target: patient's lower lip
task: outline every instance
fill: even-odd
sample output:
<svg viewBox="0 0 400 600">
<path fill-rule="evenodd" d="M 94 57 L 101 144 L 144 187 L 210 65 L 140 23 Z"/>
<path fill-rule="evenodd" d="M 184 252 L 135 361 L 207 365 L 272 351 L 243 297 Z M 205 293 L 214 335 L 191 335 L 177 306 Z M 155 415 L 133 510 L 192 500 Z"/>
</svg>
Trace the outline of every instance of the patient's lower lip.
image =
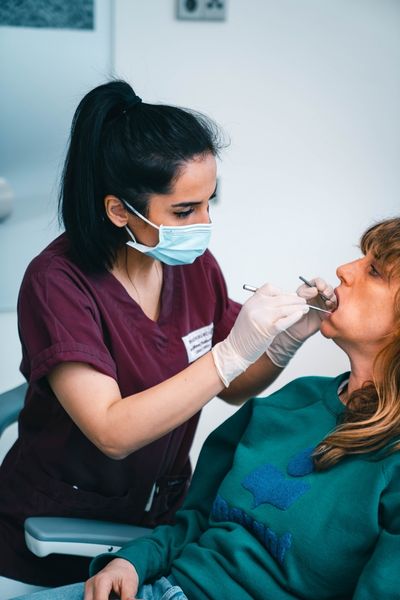
<svg viewBox="0 0 400 600">
<path fill-rule="evenodd" d="M 337 305 L 336 310 L 337 308 L 338 307 L 340 303 L 338 290 L 337 287 L 334 291 L 335 296 L 337 301 Z"/>
</svg>

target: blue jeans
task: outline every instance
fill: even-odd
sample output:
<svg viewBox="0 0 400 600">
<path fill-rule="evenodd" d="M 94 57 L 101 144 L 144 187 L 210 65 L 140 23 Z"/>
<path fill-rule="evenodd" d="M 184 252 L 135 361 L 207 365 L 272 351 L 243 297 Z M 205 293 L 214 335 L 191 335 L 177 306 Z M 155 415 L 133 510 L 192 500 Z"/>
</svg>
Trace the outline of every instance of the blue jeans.
<svg viewBox="0 0 400 600">
<path fill-rule="evenodd" d="M 146 584 L 140 587 L 136 595 L 137 599 L 148 600 L 188 600 L 181 588 L 174 583 L 172 577 L 168 578 L 163 577 L 151 584 Z M 83 600 L 84 596 L 84 583 L 78 583 L 70 585 L 37 592 L 29 595 L 20 596 L 13 600 Z M 113 595 L 109 599 L 118 597 Z"/>
</svg>

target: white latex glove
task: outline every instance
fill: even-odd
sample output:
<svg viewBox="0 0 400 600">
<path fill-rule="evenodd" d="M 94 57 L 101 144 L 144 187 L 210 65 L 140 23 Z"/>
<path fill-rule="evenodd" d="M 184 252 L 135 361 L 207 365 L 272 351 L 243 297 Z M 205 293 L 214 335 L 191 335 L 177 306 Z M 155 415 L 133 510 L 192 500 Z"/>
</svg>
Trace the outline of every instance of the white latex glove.
<svg viewBox="0 0 400 600">
<path fill-rule="evenodd" d="M 299 320 L 309 309 L 304 298 L 299 297 L 296 293 L 285 293 L 269 284 L 265 284 L 256 291 L 244 304 L 230 333 L 227 338 L 213 347 L 212 353 L 219 376 L 227 388 L 229 383 L 244 371 L 264 353 L 276 335 Z"/>
<path fill-rule="evenodd" d="M 281 367 L 285 367 L 303 342 L 319 330 L 324 313 L 317 311 L 311 310 L 297 322 L 285 331 L 276 336 L 272 344 L 268 348 L 266 353 L 275 365 Z M 327 310 L 334 310 L 337 305 L 337 300 L 332 287 L 320 278 L 315 278 L 310 281 L 315 287 L 310 287 L 305 284 L 301 285 L 297 290 L 297 294 L 308 301 L 311 304 Z M 318 293 L 324 294 L 330 300 L 326 301 L 322 300 Z"/>
</svg>

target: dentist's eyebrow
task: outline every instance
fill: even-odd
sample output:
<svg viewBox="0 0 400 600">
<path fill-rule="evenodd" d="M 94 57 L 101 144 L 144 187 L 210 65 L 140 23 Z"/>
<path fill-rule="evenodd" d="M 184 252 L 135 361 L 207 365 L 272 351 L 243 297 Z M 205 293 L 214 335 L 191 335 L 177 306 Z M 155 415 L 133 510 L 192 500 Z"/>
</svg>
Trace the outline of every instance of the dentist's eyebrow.
<svg viewBox="0 0 400 600">
<path fill-rule="evenodd" d="M 170 206 L 173 207 L 180 207 L 184 208 L 185 207 L 189 207 L 201 204 L 203 202 L 201 201 L 183 201 L 185 202 L 175 203 Z M 218 186 L 216 185 L 215 189 L 214 190 L 209 199 L 209 200 L 213 199 L 216 195 Z"/>
<path fill-rule="evenodd" d="M 190 207 L 196 205 L 202 204 L 202 201 L 183 201 L 185 202 L 175 203 L 170 206 L 172 207 Z"/>
</svg>

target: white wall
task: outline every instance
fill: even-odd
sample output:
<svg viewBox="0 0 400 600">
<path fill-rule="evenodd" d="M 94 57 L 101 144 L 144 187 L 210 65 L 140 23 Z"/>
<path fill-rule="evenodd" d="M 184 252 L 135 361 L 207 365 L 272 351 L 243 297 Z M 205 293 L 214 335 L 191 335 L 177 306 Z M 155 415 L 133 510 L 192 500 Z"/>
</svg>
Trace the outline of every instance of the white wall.
<svg viewBox="0 0 400 600">
<path fill-rule="evenodd" d="M 242 301 L 247 297 L 241 288 L 244 282 L 258 285 L 267 280 L 291 290 L 297 288 L 299 274 L 309 277 L 319 274 L 336 283 L 335 266 L 358 255 L 357 242 L 362 231 L 373 221 L 399 212 L 400 132 L 400 3 L 394 0 L 230 0 L 228 4 L 228 19 L 224 23 L 179 21 L 175 19 L 173 0 L 148 0 L 144 2 L 116 0 L 115 73 L 129 80 L 144 101 L 169 103 L 197 108 L 214 117 L 230 135 L 231 145 L 225 152 L 220 166 L 221 202 L 212 212 L 215 229 L 212 248 L 224 270 L 231 296 Z M 272 389 L 301 374 L 334 374 L 347 368 L 347 361 L 329 341 L 315 337 L 304 347 Z M 193 455 L 197 455 L 203 436 L 230 412 L 216 399 L 205 409 Z"/>
<path fill-rule="evenodd" d="M 0 104 L 0 177 L 5 177 L 15 191 L 15 207 L 12 215 L 0 224 L 0 310 L 15 308 L 19 286 L 27 264 L 58 232 L 56 215 L 58 183 L 67 145 L 72 116 L 79 101 L 84 94 L 97 84 L 104 81 L 110 75 L 112 58 L 111 48 L 112 20 L 111 0 L 94 0 L 94 29 L 86 30 L 32 27 L 1 26 L 0 31 L 0 79 L 1 83 Z"/>
<path fill-rule="evenodd" d="M 17 330 L 16 303 L 19 286 L 28 262 L 59 233 L 57 222 L 57 186 L 68 138 L 71 121 L 76 106 L 83 94 L 110 75 L 112 56 L 112 19 L 111 0 L 94 0 L 94 30 L 79 30 L 1 26 L 0 31 L 0 79 L 1 83 L 0 102 L 0 177 L 6 177 L 15 192 L 15 205 L 12 215 L 0 224 L 0 393 L 20 384 L 24 379 L 19 371 L 21 353 Z M 3 437 L 0 447 L 0 463 L 11 434 L 16 434 L 14 425 Z"/>
</svg>

